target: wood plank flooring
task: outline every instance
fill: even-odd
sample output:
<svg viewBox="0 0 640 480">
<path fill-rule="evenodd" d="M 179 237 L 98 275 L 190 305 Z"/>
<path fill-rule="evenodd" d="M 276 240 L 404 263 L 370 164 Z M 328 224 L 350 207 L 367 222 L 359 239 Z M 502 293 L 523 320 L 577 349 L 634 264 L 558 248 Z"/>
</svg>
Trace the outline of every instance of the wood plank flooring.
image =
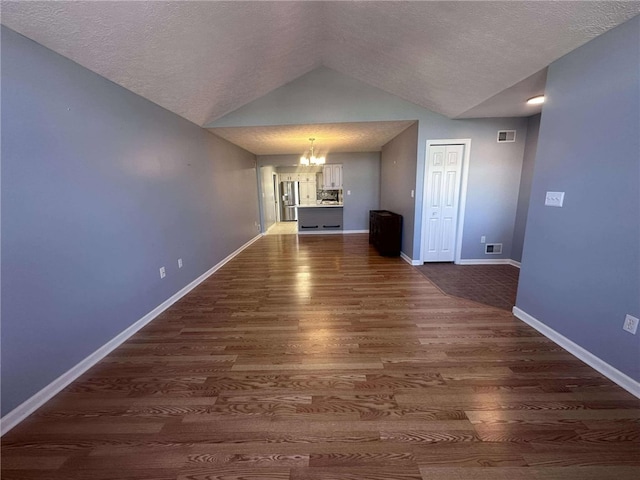
<svg viewBox="0 0 640 480">
<path fill-rule="evenodd" d="M 640 478 L 640 401 L 536 332 L 506 311 L 444 295 L 415 269 L 399 259 L 379 257 L 369 246 L 366 235 L 322 236 L 273 235 L 260 239 L 2 439 L 2 478 L 6 480 L 31 479 L 66 480 L 148 479 L 161 480 L 401 480 L 588 480 Z"/>
</svg>

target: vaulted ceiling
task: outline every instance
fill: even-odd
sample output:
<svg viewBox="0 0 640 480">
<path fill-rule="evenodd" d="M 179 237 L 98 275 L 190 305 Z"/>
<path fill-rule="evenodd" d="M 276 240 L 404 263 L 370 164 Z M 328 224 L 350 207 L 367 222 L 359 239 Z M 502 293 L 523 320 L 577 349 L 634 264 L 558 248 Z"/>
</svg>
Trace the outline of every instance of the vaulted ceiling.
<svg viewBox="0 0 640 480">
<path fill-rule="evenodd" d="M 71 59 L 89 69 L 199 125 L 205 125 L 320 66 L 325 66 L 449 117 L 522 116 L 522 99 L 544 86 L 545 66 L 600 34 L 640 13 L 640 2 L 585 1 L 472 2 L 452 1 L 434 2 L 228 1 L 156 1 L 52 2 L 2 1 L 2 24 Z"/>
</svg>

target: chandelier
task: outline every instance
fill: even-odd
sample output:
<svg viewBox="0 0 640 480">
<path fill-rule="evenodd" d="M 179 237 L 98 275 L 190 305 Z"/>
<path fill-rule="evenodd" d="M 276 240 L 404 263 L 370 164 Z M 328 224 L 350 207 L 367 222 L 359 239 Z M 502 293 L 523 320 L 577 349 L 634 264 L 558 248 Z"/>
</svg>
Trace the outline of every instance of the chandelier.
<svg viewBox="0 0 640 480">
<path fill-rule="evenodd" d="M 315 138 L 308 138 L 311 143 L 308 153 L 308 155 L 306 151 L 300 158 L 300 164 L 308 166 L 311 165 L 321 165 L 325 164 L 325 157 L 316 157 L 314 151 L 314 147 L 313 143 L 315 140 Z"/>
</svg>

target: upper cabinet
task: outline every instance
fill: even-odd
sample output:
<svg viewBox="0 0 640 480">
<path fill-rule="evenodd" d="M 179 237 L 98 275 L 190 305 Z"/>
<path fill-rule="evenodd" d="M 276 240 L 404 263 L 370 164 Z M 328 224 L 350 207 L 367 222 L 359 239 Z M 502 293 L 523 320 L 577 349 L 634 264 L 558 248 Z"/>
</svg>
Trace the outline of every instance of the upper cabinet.
<svg viewBox="0 0 640 480">
<path fill-rule="evenodd" d="M 316 172 L 295 172 L 293 173 L 279 173 L 279 181 L 286 181 L 307 182 L 316 182 Z"/>
<path fill-rule="evenodd" d="M 298 182 L 299 190 L 299 205 L 316 205 L 317 201 L 317 188 L 323 187 L 317 183 L 317 169 L 314 170 L 298 172 L 286 173 L 283 172 L 278 174 L 279 180 L 281 182 Z M 330 187 L 335 189 L 340 187 Z"/>
<path fill-rule="evenodd" d="M 316 173 L 314 172 L 304 172 L 302 173 L 298 173 L 298 181 L 300 182 L 304 182 L 308 183 L 313 182 L 315 185 L 316 179 Z"/>
<path fill-rule="evenodd" d="M 299 181 L 298 174 L 296 173 L 280 173 L 279 176 L 281 182 L 286 181 Z"/>
<path fill-rule="evenodd" d="M 325 164 L 323 168 L 323 189 L 327 190 L 336 189 L 343 189 L 342 174 L 342 164 Z"/>
</svg>

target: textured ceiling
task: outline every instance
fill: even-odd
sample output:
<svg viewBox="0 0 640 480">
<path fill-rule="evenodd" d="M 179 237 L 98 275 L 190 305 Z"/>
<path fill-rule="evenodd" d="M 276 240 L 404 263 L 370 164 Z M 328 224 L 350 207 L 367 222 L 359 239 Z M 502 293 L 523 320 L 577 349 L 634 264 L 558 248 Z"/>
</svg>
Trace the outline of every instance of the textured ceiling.
<svg viewBox="0 0 640 480">
<path fill-rule="evenodd" d="M 614 26 L 640 13 L 640 3 L 560 1 L 552 2 L 527 1 L 466 2 L 342 2 L 324 10 L 327 29 L 323 49 L 323 65 L 366 82 L 433 111 L 452 117 L 456 117 L 546 67 L 555 60 Z M 505 109 L 504 115 L 512 115 Z"/>
<path fill-rule="evenodd" d="M 87 68 L 199 125 L 204 125 L 209 119 L 219 117 L 321 65 L 321 58 L 318 53 L 320 25 L 312 21 L 320 5 L 294 2 L 236 2 L 78 1 L 10 2 L 2 1 L 2 24 L 67 57 Z"/>
<path fill-rule="evenodd" d="M 511 101 L 497 102 L 496 95 L 545 68 L 548 64 L 610 28 L 640 13 L 640 2 L 581 1 L 539 2 L 307 2 L 127 1 L 16 2 L 2 1 L 2 23 L 18 32 L 199 125 L 206 124 L 322 65 L 353 77 L 429 109 L 455 118 L 472 111 L 474 116 L 487 116 L 480 105 L 491 98 L 491 115 L 519 115 Z"/>
<path fill-rule="evenodd" d="M 415 122 L 411 121 L 391 121 L 383 122 L 346 123 L 330 124 L 245 127 L 216 128 L 211 130 L 217 135 L 257 155 L 286 154 L 301 154 L 310 148 L 310 138 L 315 138 L 315 152 L 319 155 L 341 152 L 365 152 L 380 151 L 381 147 Z"/>
</svg>

